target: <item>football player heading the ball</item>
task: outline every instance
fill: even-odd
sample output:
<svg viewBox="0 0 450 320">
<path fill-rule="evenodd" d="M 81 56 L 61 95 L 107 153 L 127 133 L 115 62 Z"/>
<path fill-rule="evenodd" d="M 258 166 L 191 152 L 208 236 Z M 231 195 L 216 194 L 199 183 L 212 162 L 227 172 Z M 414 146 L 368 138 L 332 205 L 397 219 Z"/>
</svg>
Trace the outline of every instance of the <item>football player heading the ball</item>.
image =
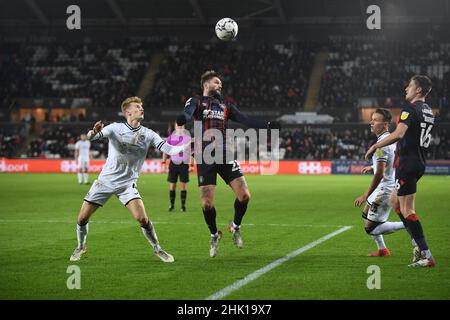
<svg viewBox="0 0 450 320">
<path fill-rule="evenodd" d="M 201 197 L 201 204 L 205 220 L 211 234 L 210 247 L 210 257 L 216 257 L 218 250 L 218 244 L 222 234 L 216 227 L 216 211 L 214 201 L 217 173 L 227 183 L 236 195 L 234 203 L 234 220 L 228 225 L 228 229 L 232 234 L 235 245 L 240 249 L 243 245 L 240 230 L 243 217 L 245 215 L 250 198 L 250 194 L 246 180 L 241 171 L 238 162 L 234 160 L 233 152 L 227 142 L 228 121 L 232 120 L 243 124 L 248 127 L 275 130 L 280 129 L 280 124 L 274 121 L 268 122 L 250 118 L 239 111 L 235 105 L 222 99 L 222 83 L 221 76 L 213 70 L 208 70 L 201 77 L 202 96 L 194 96 L 187 100 L 184 111 L 187 121 L 199 121 L 202 125 L 202 136 L 208 141 L 203 141 L 202 137 L 195 137 L 195 157 L 197 164 L 198 181 Z M 218 164 L 215 158 L 212 163 L 203 160 L 204 151 L 211 149 L 210 145 L 214 145 L 217 141 L 206 138 L 210 128 L 220 132 L 223 138 L 222 148 L 214 146 L 216 153 L 223 151 L 223 161 Z"/>
</svg>

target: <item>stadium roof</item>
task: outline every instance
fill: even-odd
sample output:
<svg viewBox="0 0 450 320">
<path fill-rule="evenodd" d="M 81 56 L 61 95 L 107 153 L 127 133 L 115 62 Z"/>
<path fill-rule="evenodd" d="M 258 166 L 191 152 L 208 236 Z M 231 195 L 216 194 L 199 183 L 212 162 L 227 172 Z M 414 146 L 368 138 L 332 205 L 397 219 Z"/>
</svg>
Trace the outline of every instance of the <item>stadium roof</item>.
<svg viewBox="0 0 450 320">
<path fill-rule="evenodd" d="M 365 12 L 369 5 L 376 4 L 380 6 L 384 23 L 450 23 L 450 0 L 435 0 L 431 1 L 415 0 L 398 0 L 394 1 L 370 0 L 310 0 L 306 1 L 290 0 L 135 0 L 0 0 L 0 26 L 9 26 L 64 27 L 67 16 L 66 10 L 68 6 L 75 4 L 81 8 L 81 16 L 84 25 L 101 26 L 176 26 L 213 24 L 222 17 L 231 17 L 242 23 L 265 25 L 320 24 L 335 23 L 348 24 L 359 23 L 369 15 Z"/>
</svg>

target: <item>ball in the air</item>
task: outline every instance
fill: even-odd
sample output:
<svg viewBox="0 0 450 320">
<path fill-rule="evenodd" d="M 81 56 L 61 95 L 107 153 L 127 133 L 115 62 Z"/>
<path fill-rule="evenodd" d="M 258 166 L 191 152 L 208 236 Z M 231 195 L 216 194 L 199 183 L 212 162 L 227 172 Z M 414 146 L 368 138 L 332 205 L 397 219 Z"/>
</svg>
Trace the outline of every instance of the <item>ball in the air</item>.
<svg viewBox="0 0 450 320">
<path fill-rule="evenodd" d="M 215 30 L 216 34 L 219 39 L 225 41 L 229 41 L 236 37 L 238 33 L 238 26 L 236 22 L 233 19 L 229 18 L 223 18 L 216 23 Z"/>
</svg>

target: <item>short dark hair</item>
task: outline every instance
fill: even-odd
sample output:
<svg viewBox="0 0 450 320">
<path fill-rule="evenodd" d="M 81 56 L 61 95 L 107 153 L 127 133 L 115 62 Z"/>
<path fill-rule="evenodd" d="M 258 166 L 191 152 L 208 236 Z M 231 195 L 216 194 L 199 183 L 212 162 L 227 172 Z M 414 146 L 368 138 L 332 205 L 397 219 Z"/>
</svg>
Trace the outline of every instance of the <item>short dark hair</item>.
<svg viewBox="0 0 450 320">
<path fill-rule="evenodd" d="M 432 83 L 431 79 L 427 76 L 423 75 L 416 75 L 412 77 L 411 80 L 415 81 L 417 86 L 421 88 L 422 92 L 421 92 L 423 97 L 424 97 L 431 91 L 432 87 Z"/>
<path fill-rule="evenodd" d="M 218 77 L 221 81 L 222 79 L 221 75 L 217 72 L 213 70 L 208 70 L 201 76 L 201 80 L 200 85 L 201 83 L 201 87 L 203 90 L 203 86 L 205 82 L 215 77 Z"/>
<path fill-rule="evenodd" d="M 385 122 L 390 123 L 392 119 L 392 116 L 389 110 L 381 108 L 377 108 L 374 113 L 377 113 L 382 115 Z"/>
<path fill-rule="evenodd" d="M 177 116 L 176 123 L 178 126 L 182 126 L 186 124 L 186 118 L 184 114 L 181 114 Z"/>
</svg>

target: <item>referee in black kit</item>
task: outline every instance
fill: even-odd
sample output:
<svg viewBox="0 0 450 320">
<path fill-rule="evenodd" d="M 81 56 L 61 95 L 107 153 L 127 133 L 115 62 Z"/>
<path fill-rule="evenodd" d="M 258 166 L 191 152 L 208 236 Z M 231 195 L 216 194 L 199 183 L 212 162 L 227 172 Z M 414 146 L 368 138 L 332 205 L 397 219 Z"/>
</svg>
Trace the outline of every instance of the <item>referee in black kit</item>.
<svg viewBox="0 0 450 320">
<path fill-rule="evenodd" d="M 169 212 L 173 212 L 176 196 L 176 189 L 178 178 L 179 176 L 180 184 L 181 212 L 186 212 L 186 202 L 187 194 L 186 185 L 189 181 L 189 172 L 192 171 L 194 163 L 192 156 L 187 152 L 182 152 L 174 156 L 168 156 L 167 154 L 163 153 L 163 170 L 166 171 L 166 163 L 169 158 L 170 157 L 170 161 L 168 175 L 170 203 Z M 168 136 L 167 143 L 174 146 L 186 144 L 192 139 L 185 129 L 185 125 L 186 121 L 184 115 L 180 115 L 175 122 L 175 131 Z"/>
</svg>

